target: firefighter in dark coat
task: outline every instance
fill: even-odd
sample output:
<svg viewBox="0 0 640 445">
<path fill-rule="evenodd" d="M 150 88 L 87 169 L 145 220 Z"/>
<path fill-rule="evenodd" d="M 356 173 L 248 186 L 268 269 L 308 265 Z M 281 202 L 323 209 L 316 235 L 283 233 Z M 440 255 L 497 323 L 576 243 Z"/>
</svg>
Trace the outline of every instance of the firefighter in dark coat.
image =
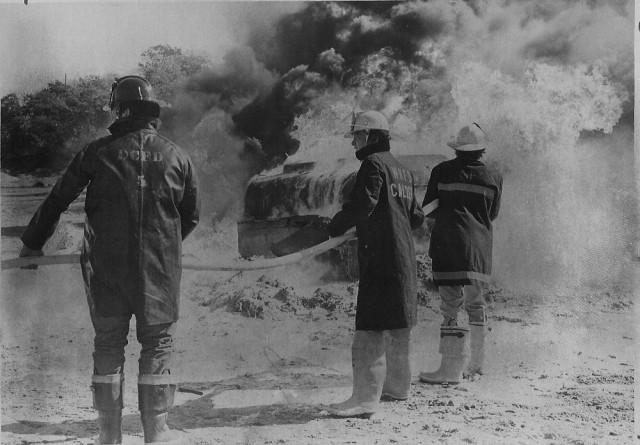
<svg viewBox="0 0 640 445">
<path fill-rule="evenodd" d="M 381 396 L 394 400 L 408 399 L 411 376 L 409 356 L 410 329 L 417 323 L 417 268 L 412 231 L 424 223 L 424 215 L 415 195 L 415 186 L 413 174 L 390 154 L 389 124 L 383 114 L 376 111 L 364 111 L 354 116 L 351 130 L 345 137 L 352 137 L 356 156 L 362 162 L 353 187 L 341 211 L 333 217 L 328 227 L 330 236 L 337 236 L 356 226 L 358 241 L 359 289 L 357 298 L 356 327 L 352 348 L 353 378 L 353 394 L 347 401 L 329 406 L 329 412 L 340 417 L 371 416 L 376 410 Z"/>
<path fill-rule="evenodd" d="M 434 372 L 422 372 L 419 377 L 421 381 L 432 384 L 447 383 L 458 384 L 464 373 L 468 375 L 481 374 L 484 357 L 485 320 L 483 286 L 490 282 L 492 263 L 493 233 L 492 222 L 499 214 L 502 189 L 502 177 L 498 172 L 486 165 L 480 160 L 485 150 L 487 139 L 481 128 L 476 123 L 461 128 L 455 140 L 447 144 L 456 151 L 456 157 L 437 165 L 432 171 L 423 204 L 439 199 L 439 206 L 431 215 L 435 220 L 430 240 L 429 254 L 432 260 L 432 271 L 434 283 L 440 288 L 442 319 L 440 349 L 442 356 L 440 368 Z M 463 304 L 468 315 L 469 329 L 457 325 L 457 314 Z M 464 366 L 469 354 L 469 342 L 471 355 L 465 372 Z"/>
<path fill-rule="evenodd" d="M 138 393 L 145 443 L 174 441 L 178 435 L 166 426 L 167 411 L 171 407 L 176 387 L 170 373 L 173 340 L 179 313 L 179 292 L 181 277 L 182 241 L 194 230 L 199 218 L 199 204 L 194 166 L 186 153 L 177 145 L 158 134 L 160 108 L 167 104 L 151 98 L 151 84 L 139 76 L 126 76 L 113 82 L 109 107 L 115 114 L 116 120 L 109 128 L 111 135 L 90 143 L 80 151 L 35 214 L 21 238 L 24 246 L 19 256 L 43 255 L 42 248 L 55 229 L 61 215 L 86 187 L 84 239 L 81 256 L 81 265 L 92 323 L 95 330 L 92 385 L 94 408 L 98 410 L 100 429 L 98 443 L 122 443 L 121 422 L 123 403 L 125 350 L 131 317 L 135 314 L 137 338 L 142 347 L 139 360 Z"/>
</svg>

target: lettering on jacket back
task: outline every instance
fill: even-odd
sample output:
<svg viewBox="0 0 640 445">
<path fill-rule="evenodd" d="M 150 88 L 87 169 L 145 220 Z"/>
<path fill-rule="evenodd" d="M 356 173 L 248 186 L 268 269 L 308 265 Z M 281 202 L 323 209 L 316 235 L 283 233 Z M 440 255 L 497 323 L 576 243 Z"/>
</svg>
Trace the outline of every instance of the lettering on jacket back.
<svg viewBox="0 0 640 445">
<path fill-rule="evenodd" d="M 393 166 L 388 166 L 391 173 L 390 187 L 389 185 L 391 194 L 394 198 L 398 197 L 412 201 L 413 199 L 413 178 L 411 173 L 406 169 Z"/>
<path fill-rule="evenodd" d="M 161 152 L 155 152 L 136 150 L 131 150 L 119 149 L 117 156 L 117 160 L 121 160 L 130 159 L 134 161 L 143 160 L 141 161 L 160 162 L 163 160 L 163 156 Z"/>
</svg>

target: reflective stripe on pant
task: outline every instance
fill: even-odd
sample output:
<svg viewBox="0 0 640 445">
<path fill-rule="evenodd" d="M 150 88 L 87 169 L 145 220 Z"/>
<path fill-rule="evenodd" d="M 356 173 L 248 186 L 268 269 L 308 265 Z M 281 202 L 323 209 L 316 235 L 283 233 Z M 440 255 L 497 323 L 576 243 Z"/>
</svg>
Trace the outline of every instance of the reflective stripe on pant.
<svg viewBox="0 0 640 445">
<path fill-rule="evenodd" d="M 98 318 L 92 319 L 95 333 L 93 358 L 94 362 L 94 375 L 106 375 L 119 374 L 123 372 L 125 360 L 125 348 L 128 343 L 127 339 L 129 331 L 130 317 L 126 316 Z M 142 325 L 137 323 L 136 328 L 137 340 L 142 345 L 139 361 L 139 374 L 159 374 L 170 373 L 171 360 L 173 351 L 173 339 L 176 329 L 176 323 L 172 323 L 153 325 Z"/>
<path fill-rule="evenodd" d="M 486 304 L 484 298 L 482 284 L 472 284 L 461 286 L 439 286 L 439 292 L 441 299 L 440 311 L 444 318 L 443 326 L 447 324 L 449 320 L 455 320 L 462 305 L 464 304 L 470 323 L 484 323 L 485 319 L 484 308 Z"/>
</svg>

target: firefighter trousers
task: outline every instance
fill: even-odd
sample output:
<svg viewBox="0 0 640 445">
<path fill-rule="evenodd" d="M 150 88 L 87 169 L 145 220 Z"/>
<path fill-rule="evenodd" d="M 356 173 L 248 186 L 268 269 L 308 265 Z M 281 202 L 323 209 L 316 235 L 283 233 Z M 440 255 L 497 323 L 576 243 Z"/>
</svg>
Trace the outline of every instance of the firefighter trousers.
<svg viewBox="0 0 640 445">
<path fill-rule="evenodd" d="M 125 348 L 128 343 L 128 335 L 131 316 L 116 316 L 103 318 L 93 317 L 92 321 L 95 333 L 93 359 L 95 375 L 111 375 L 123 373 L 125 360 Z M 139 374 L 170 374 L 171 362 L 173 351 L 173 339 L 176 329 L 176 322 L 153 325 L 144 325 L 136 322 L 136 333 L 137 339 L 141 346 L 139 361 Z"/>
<path fill-rule="evenodd" d="M 485 323 L 485 301 L 481 284 L 469 284 L 471 285 L 439 286 L 439 292 L 441 299 L 440 309 L 444 319 L 442 324 L 447 326 L 450 320 L 456 320 L 459 311 L 463 304 L 468 316 L 469 323 Z"/>
</svg>

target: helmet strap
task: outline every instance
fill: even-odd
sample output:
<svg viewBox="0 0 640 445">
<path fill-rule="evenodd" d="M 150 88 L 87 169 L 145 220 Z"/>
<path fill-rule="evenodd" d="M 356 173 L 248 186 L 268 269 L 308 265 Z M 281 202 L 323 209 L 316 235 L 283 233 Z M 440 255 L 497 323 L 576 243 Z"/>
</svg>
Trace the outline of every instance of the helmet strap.
<svg viewBox="0 0 640 445">
<path fill-rule="evenodd" d="M 354 109 L 352 112 L 352 119 L 350 131 L 351 132 L 353 133 L 355 130 L 355 125 L 357 118 L 355 111 Z"/>
<path fill-rule="evenodd" d="M 130 116 L 131 114 L 131 110 L 127 107 L 122 108 L 118 105 L 115 110 L 117 119 L 122 119 Z"/>
<path fill-rule="evenodd" d="M 112 110 L 114 106 L 114 96 L 116 88 L 118 84 L 118 80 L 117 79 L 113 81 L 111 85 L 111 90 L 109 100 L 109 106 Z"/>
<path fill-rule="evenodd" d="M 365 131 L 366 137 L 366 144 L 364 145 L 369 145 L 374 143 L 377 142 L 377 138 L 376 136 L 375 140 L 370 140 L 371 135 L 371 131 L 370 129 L 366 129 Z"/>
</svg>

